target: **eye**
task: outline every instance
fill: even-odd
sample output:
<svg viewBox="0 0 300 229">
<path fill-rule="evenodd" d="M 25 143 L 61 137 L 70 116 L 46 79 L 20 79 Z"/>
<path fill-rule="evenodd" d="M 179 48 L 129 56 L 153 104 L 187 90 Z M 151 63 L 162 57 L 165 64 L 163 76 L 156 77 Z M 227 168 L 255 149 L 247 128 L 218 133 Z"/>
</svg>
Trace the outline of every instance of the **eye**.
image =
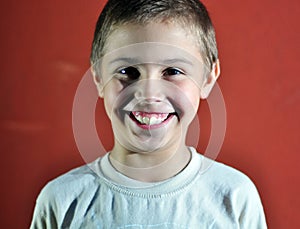
<svg viewBox="0 0 300 229">
<path fill-rule="evenodd" d="M 183 71 L 180 70 L 175 68 L 167 68 L 165 71 L 164 69 L 163 76 L 167 77 L 169 76 L 184 75 Z"/>
<path fill-rule="evenodd" d="M 124 68 L 118 71 L 119 75 L 121 75 L 120 79 L 121 78 L 123 80 L 135 80 L 139 78 L 140 77 L 140 73 L 138 69 L 134 67 L 128 67 Z"/>
</svg>

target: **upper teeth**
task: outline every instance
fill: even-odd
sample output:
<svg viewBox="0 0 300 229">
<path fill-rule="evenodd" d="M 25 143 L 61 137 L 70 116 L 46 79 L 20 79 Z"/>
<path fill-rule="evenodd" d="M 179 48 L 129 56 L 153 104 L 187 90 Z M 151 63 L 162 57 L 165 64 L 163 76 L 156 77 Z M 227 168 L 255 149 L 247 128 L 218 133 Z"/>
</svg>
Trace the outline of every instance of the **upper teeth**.
<svg viewBox="0 0 300 229">
<path fill-rule="evenodd" d="M 166 119 L 168 116 L 168 114 L 143 114 L 140 112 L 132 112 L 135 117 L 140 123 L 148 125 L 152 125 L 159 124 L 166 120 Z"/>
</svg>

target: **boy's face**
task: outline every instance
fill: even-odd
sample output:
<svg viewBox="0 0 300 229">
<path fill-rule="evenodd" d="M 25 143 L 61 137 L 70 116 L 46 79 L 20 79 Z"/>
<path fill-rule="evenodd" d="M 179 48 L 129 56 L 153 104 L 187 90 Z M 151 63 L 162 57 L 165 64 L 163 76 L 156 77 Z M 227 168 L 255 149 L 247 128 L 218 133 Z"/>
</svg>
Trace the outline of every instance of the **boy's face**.
<svg viewBox="0 0 300 229">
<path fill-rule="evenodd" d="M 200 98 L 207 96 L 207 88 L 211 88 L 218 75 L 218 70 L 212 75 L 204 65 L 194 37 L 188 33 L 181 27 L 175 24 L 152 23 L 145 26 L 141 26 L 129 24 L 121 26 L 110 35 L 106 43 L 105 50 L 106 55 L 100 61 L 101 74 L 95 80 L 100 96 L 104 98 L 105 107 L 107 114 L 111 120 L 116 144 L 123 149 L 136 152 L 148 152 L 178 148 L 181 144 L 185 144 L 185 138 L 188 126 L 194 117 L 198 109 Z"/>
</svg>

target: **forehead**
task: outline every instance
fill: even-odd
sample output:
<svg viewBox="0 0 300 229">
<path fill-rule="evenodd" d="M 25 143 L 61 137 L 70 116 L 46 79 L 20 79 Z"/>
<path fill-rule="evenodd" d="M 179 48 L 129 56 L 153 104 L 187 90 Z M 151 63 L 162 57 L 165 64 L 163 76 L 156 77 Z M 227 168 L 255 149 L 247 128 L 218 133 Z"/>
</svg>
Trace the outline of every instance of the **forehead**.
<svg viewBox="0 0 300 229">
<path fill-rule="evenodd" d="M 162 66 L 175 66 L 181 68 L 183 68 L 190 73 L 195 72 L 202 72 L 205 67 L 201 58 L 193 55 L 187 51 L 177 46 L 171 45 L 166 43 L 156 42 L 143 42 L 132 44 L 119 48 L 107 53 L 102 59 L 99 63 L 108 70 L 109 69 L 114 70 L 120 67 L 129 66 L 134 66 L 148 64 L 152 64 Z"/>
<path fill-rule="evenodd" d="M 124 47 L 140 43 L 161 43 L 167 45 L 170 47 L 177 47 L 191 54 L 191 55 L 201 59 L 200 49 L 197 44 L 196 37 L 190 33 L 180 25 L 175 23 L 154 23 L 149 23 L 143 26 L 134 24 L 125 24 L 117 27 L 109 36 L 106 41 L 104 49 L 105 54 L 109 53 Z M 151 51 L 150 49 L 147 51 Z"/>
</svg>

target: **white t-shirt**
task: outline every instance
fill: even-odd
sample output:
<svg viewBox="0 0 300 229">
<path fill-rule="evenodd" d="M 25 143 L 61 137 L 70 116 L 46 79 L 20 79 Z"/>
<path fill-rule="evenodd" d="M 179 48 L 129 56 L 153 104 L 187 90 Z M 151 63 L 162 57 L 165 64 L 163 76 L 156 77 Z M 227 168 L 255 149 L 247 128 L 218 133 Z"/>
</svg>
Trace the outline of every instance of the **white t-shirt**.
<svg viewBox="0 0 300 229">
<path fill-rule="evenodd" d="M 74 169 L 50 182 L 45 186 L 38 197 L 31 226 L 31 229 L 56 228 L 68 228 L 77 229 L 81 228 L 94 229 L 159 229 L 166 228 L 170 229 L 229 228 L 262 229 L 267 228 L 262 205 L 257 191 L 254 185 L 247 176 L 238 171 L 223 164 L 212 161 L 197 153 L 194 148 L 190 148 L 192 155 L 192 159 L 186 168 L 177 175 L 165 181 L 154 183 L 141 182 L 131 179 L 116 171 L 111 165 L 108 158 L 108 154 L 87 165 Z M 201 169 L 205 163 L 211 163 L 210 167 L 205 170 Z"/>
</svg>

